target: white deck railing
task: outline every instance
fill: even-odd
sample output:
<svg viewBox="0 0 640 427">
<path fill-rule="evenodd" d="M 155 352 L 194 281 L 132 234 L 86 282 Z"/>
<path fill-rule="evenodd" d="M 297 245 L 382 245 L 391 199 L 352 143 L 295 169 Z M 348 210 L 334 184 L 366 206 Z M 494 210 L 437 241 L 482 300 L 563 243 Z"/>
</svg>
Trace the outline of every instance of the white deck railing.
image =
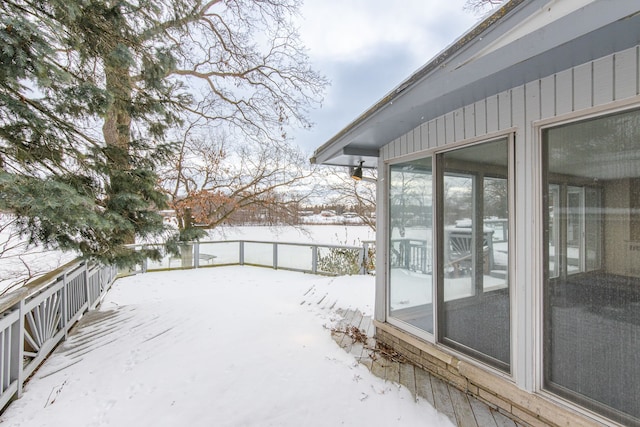
<svg viewBox="0 0 640 427">
<path fill-rule="evenodd" d="M 0 298 L 0 409 L 5 407 L 10 400 L 20 396 L 23 384 L 60 341 L 64 339 L 73 325 L 87 310 L 94 309 L 115 279 L 117 272 L 115 268 L 89 264 L 85 262 L 73 261 L 22 287 Z"/>
<path fill-rule="evenodd" d="M 375 245 L 373 241 L 364 241 L 361 246 L 354 246 L 302 243 L 257 241 L 245 240 L 233 240 L 229 241 L 206 241 L 189 243 L 180 247 L 180 256 L 168 255 L 157 261 L 148 260 L 140 266 L 138 271 L 151 271 L 177 269 L 186 269 L 228 265 L 250 265 L 318 274 L 367 274 L 374 269 Z M 334 269 L 343 269 L 338 272 Z M 136 247 L 142 248 L 143 244 Z"/>
</svg>

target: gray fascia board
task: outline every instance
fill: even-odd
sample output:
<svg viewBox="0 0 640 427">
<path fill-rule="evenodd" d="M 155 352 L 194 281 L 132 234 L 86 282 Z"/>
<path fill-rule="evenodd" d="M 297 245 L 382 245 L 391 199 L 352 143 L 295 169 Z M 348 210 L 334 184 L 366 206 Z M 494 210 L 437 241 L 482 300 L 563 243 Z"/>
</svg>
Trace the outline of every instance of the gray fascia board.
<svg viewBox="0 0 640 427">
<path fill-rule="evenodd" d="M 338 148 L 341 142 L 344 147 L 349 135 L 378 112 L 391 104 L 409 88 L 413 86 L 433 72 L 438 70 L 441 65 L 452 58 L 462 50 L 467 48 L 476 41 L 478 37 L 511 15 L 521 4 L 544 3 L 544 0 L 509 0 L 497 10 L 460 37 L 412 75 L 401 83 L 366 111 L 349 124 L 328 141 L 315 150 L 312 159 L 323 163 L 322 159 L 329 160 L 332 156 L 326 156 L 326 150 Z M 331 150 L 336 154 L 339 150 Z"/>
<path fill-rule="evenodd" d="M 342 153 L 345 155 L 354 156 L 372 157 L 376 158 L 379 157 L 379 150 L 374 148 L 363 147 L 355 146 L 347 146 L 342 149 Z"/>
<path fill-rule="evenodd" d="M 494 52 L 474 58 L 484 47 L 518 24 L 519 20 L 514 20 L 479 39 L 473 49 L 460 49 L 437 67 L 425 72 L 437 59 L 428 64 L 326 143 L 316 150 L 316 158 L 323 162 L 333 158 L 326 155 L 329 149 L 334 156 L 341 154 L 341 148 L 347 147 L 357 137 L 359 144 L 377 148 L 401 135 L 394 134 L 381 140 L 390 131 L 382 132 L 370 132 L 377 124 L 392 122 L 394 117 L 404 119 L 405 132 L 440 114 L 444 114 L 447 105 L 453 108 L 516 86 L 572 66 L 574 62 L 587 61 L 590 53 L 604 55 L 611 45 L 618 44 L 621 48 L 634 42 L 635 35 L 618 31 L 618 36 L 612 38 L 615 28 L 603 36 L 613 39 L 611 44 L 597 42 L 594 48 L 589 47 L 597 37 L 588 38 L 589 34 L 599 34 L 596 30 L 604 25 L 625 26 L 624 19 L 636 21 L 637 6 L 625 0 L 606 1 L 596 1 L 517 40 Z M 582 37 L 581 57 L 572 57 L 570 48 L 565 45 Z M 524 19 L 547 1 L 532 1 L 521 7 L 532 9 L 523 11 Z M 362 136 L 368 132 L 375 136 L 367 142 Z M 471 40 L 467 40 L 464 46 L 468 47 Z M 544 54 L 550 56 L 546 61 Z M 439 108 L 432 104 L 439 103 Z M 535 67 L 529 68 L 532 63 Z"/>
</svg>

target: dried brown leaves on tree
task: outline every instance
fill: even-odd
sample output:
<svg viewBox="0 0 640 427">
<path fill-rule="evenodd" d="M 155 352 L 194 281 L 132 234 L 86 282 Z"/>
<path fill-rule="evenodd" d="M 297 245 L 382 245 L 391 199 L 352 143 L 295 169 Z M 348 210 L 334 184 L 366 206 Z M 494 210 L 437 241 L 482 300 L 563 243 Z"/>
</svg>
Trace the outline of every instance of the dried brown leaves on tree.
<svg viewBox="0 0 640 427">
<path fill-rule="evenodd" d="M 167 190 L 173 207 L 176 211 L 180 228 L 184 229 L 192 225 L 209 228 L 214 228 L 222 224 L 245 224 L 260 223 L 273 225 L 284 224 L 296 224 L 299 204 L 314 190 L 310 178 L 313 172 L 305 156 L 289 144 L 266 141 L 262 143 L 234 138 L 225 133 L 207 134 L 199 124 L 192 123 L 170 165 L 162 174 L 162 186 Z"/>
</svg>

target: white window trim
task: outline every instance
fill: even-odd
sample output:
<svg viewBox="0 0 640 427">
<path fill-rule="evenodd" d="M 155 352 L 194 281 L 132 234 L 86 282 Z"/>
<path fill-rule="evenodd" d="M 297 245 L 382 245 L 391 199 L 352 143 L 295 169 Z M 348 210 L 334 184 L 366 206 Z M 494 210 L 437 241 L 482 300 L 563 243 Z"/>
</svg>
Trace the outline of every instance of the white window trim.
<svg viewBox="0 0 640 427">
<path fill-rule="evenodd" d="M 517 358 L 518 352 L 518 317 L 516 309 L 518 291 L 515 261 L 516 261 L 516 213 L 515 192 L 516 166 L 515 150 L 516 126 L 480 136 L 408 154 L 403 156 L 379 160 L 379 170 L 384 170 L 383 179 L 379 180 L 378 191 L 382 196 L 383 202 L 377 213 L 378 220 L 382 220 L 385 229 L 378 231 L 379 240 L 376 247 L 384 248 L 384 276 L 376 286 L 384 291 L 384 298 L 376 298 L 376 308 L 380 304 L 384 303 L 384 319 L 377 318 L 436 346 L 440 350 L 450 353 L 463 360 L 518 384 L 517 368 L 520 364 Z M 431 334 L 412 325 L 394 318 L 390 314 L 389 300 L 390 290 L 390 279 L 388 258 L 389 254 L 389 219 L 390 197 L 388 185 L 392 165 L 400 164 L 428 157 L 432 157 L 432 167 L 434 179 L 432 180 L 433 190 L 432 216 L 434 223 L 432 230 L 432 241 L 436 242 L 439 237 L 436 222 L 437 203 L 436 198 L 436 156 L 451 151 L 507 138 L 508 145 L 509 217 L 509 265 L 508 270 L 510 298 L 510 349 L 511 359 L 509 372 L 502 371 L 480 360 L 471 357 L 439 342 L 437 282 L 440 255 L 437 250 L 433 251 L 433 268 L 432 293 L 434 333 Z"/>
<path fill-rule="evenodd" d="M 536 156 L 526 167 L 532 167 L 536 183 L 536 188 L 533 195 L 536 206 L 536 220 L 537 228 L 532 236 L 536 243 L 535 259 L 531 260 L 534 265 L 535 276 L 532 282 L 534 295 L 533 318 L 534 342 L 533 363 L 525 367 L 533 377 L 533 386 L 531 391 L 555 403 L 563 406 L 605 425 L 621 425 L 602 415 L 556 394 L 544 388 L 544 279 L 544 249 L 543 222 L 544 216 L 542 199 L 544 195 L 543 156 L 543 131 L 569 124 L 595 119 L 605 116 L 636 110 L 640 110 L 640 94 L 634 97 L 556 116 L 531 122 L 531 127 L 533 135 L 534 150 Z"/>
</svg>

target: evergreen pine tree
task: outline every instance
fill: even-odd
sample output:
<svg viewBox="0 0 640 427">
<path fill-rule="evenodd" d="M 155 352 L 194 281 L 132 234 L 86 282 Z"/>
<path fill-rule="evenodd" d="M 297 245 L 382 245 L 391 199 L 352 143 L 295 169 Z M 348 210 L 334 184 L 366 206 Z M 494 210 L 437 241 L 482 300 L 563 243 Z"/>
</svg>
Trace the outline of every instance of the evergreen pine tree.
<svg viewBox="0 0 640 427">
<path fill-rule="evenodd" d="M 138 262 L 145 256 L 158 257 L 157 251 L 136 251 L 124 245 L 134 243 L 135 237 L 144 238 L 157 235 L 164 230 L 157 209 L 165 207 L 166 198 L 157 186 L 156 167 L 171 149 L 162 143 L 165 129 L 177 120 L 168 98 L 181 99 L 157 79 L 162 76 L 161 67 L 172 64 L 164 53 L 145 50 L 141 40 L 136 39 L 124 14 L 133 12 L 132 5 L 126 3 L 95 1 L 86 2 L 65 0 L 32 2 L 8 1 L 0 4 L 0 36 L 3 46 L 0 51 L 0 210 L 12 212 L 32 242 L 69 250 L 78 250 L 86 257 L 109 263 L 128 265 Z M 135 99 L 130 75 L 133 67 L 146 78 L 138 83 Z M 133 60 L 132 51 L 142 52 L 142 67 Z M 102 135 L 95 131 L 100 120 L 104 122 Z M 138 126 L 137 135 L 131 128 L 134 119 Z"/>
<path fill-rule="evenodd" d="M 182 115 L 196 115 L 215 127 L 225 124 L 255 141 L 280 141 L 286 139 L 285 127 L 291 123 L 308 125 L 305 115 L 310 104 L 317 102 L 326 81 L 309 68 L 307 58 L 288 17 L 298 8 L 298 0 L 3 0 L 0 4 L 0 210 L 13 212 L 32 241 L 68 249 L 80 250 L 85 257 L 122 265 L 138 262 L 143 256 L 159 256 L 158 252 L 135 251 L 125 246 L 137 239 L 145 240 L 164 232 L 158 209 L 164 208 L 166 199 L 158 184 L 157 169 L 175 148 L 167 142 L 168 132 L 177 129 Z M 187 229 L 182 237 L 194 238 L 199 234 Z"/>
</svg>

